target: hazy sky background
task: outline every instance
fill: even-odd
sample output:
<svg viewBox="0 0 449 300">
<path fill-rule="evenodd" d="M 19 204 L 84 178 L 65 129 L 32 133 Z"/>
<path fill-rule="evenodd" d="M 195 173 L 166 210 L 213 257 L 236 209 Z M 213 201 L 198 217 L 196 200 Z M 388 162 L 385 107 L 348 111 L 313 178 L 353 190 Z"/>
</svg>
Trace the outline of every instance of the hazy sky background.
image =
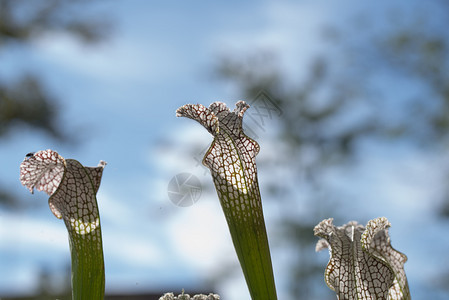
<svg viewBox="0 0 449 300">
<path fill-rule="evenodd" d="M 3 139 L 0 146 L 0 181 L 16 195 L 34 207 L 20 211 L 0 210 L 0 296 L 31 291 L 37 286 L 36 278 L 42 266 L 60 273 L 67 272 L 70 256 L 65 225 L 51 214 L 47 202 L 48 197 L 38 191 L 32 196 L 19 182 L 19 165 L 26 153 L 51 148 L 66 158 L 73 158 L 88 166 L 95 166 L 101 159 L 107 162 L 97 199 L 100 207 L 105 259 L 107 292 L 129 291 L 202 289 L 207 279 L 226 263 L 238 264 L 227 227 L 209 173 L 197 163 L 193 146 L 199 146 L 200 153 L 213 140 L 208 132 L 193 121 L 174 117 L 176 109 L 186 103 L 200 103 L 207 105 L 215 101 L 222 101 L 232 108 L 242 97 L 234 86 L 220 82 L 212 77 L 213 67 L 220 56 L 229 53 L 250 53 L 256 49 L 270 49 L 280 54 L 282 67 L 293 77 L 300 77 L 315 54 L 325 51 L 321 37 L 322 25 L 343 22 L 358 10 L 372 10 L 373 14 L 381 14 L 388 8 L 388 1 L 380 1 L 379 6 L 360 7 L 357 1 L 275 1 L 222 3 L 201 1 L 101 1 L 92 5 L 87 13 L 106 17 L 114 21 L 111 38 L 97 46 L 83 46 L 72 38 L 59 33 L 49 34 L 34 41 L 26 48 L 12 46 L 0 52 L 1 63 L 0 74 L 10 76 L 31 69 L 43 77 L 51 93 L 60 99 L 58 105 L 62 112 L 60 124 L 67 132 L 73 132 L 78 139 L 73 144 L 63 144 L 29 128 L 17 128 Z M 344 199 L 338 199 L 349 218 L 364 221 L 385 215 L 393 225 L 390 231 L 393 246 L 409 257 L 405 267 L 413 298 L 422 299 L 439 265 L 448 263 L 446 251 L 449 241 L 440 239 L 442 221 L 434 222 L 431 211 L 435 204 L 429 201 L 436 198 L 432 186 L 441 186 L 442 173 L 428 173 L 448 158 L 435 153 L 428 154 L 403 147 L 392 152 L 369 143 L 363 146 L 367 157 L 361 164 L 348 170 L 345 176 L 328 172 L 327 179 L 331 187 L 348 192 L 348 199 L 359 198 L 360 202 L 349 203 Z M 288 299 L 285 293 L 289 251 L 276 246 L 274 221 L 284 214 L 294 214 L 295 210 L 276 206 L 276 200 L 264 203 L 279 299 Z M 167 186 L 172 176 L 182 172 L 194 173 L 204 186 L 200 201 L 189 208 L 177 208 L 168 199 Z M 282 147 L 273 137 L 276 130 L 276 119 L 272 119 L 258 141 L 262 149 L 258 159 L 266 161 L 274 160 Z M 224 299 L 238 299 L 237 293 L 248 293 L 241 273 L 223 283 L 218 291 Z M 264 183 L 273 179 L 269 174 L 278 174 L 288 182 L 289 170 L 284 166 L 258 167 L 261 192 L 264 200 Z M 328 253 L 319 253 L 323 261 L 323 272 L 328 259 Z M 409 9 L 406 1 L 399 1 L 396 6 Z M 358 182 L 348 189 L 348 182 Z"/>
</svg>

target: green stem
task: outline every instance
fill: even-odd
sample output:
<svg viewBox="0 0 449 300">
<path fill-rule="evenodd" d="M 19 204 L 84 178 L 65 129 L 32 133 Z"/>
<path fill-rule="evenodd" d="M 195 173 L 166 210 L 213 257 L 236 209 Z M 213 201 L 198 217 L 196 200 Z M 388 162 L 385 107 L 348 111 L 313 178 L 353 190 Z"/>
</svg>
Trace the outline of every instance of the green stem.
<svg viewBox="0 0 449 300">
<path fill-rule="evenodd" d="M 95 300 L 104 298 L 105 281 L 105 276 L 103 254 L 101 243 L 101 232 L 99 227 L 96 231 L 86 235 L 81 236 L 69 230 L 71 256 L 72 260 L 72 300 L 92 299 Z M 96 238 L 98 242 L 93 242 Z M 100 238 L 98 241 L 98 235 Z"/>
<path fill-rule="evenodd" d="M 234 209 L 229 209 L 223 205 L 223 200 L 220 199 L 222 203 L 223 208 L 236 252 L 244 274 L 250 293 L 252 299 L 263 300 L 265 299 L 270 300 L 277 299 L 274 277 L 268 241 L 263 214 L 261 207 L 255 213 L 253 207 L 248 207 L 248 212 L 258 216 L 244 217 L 246 210 L 240 210 L 241 213 L 236 214 Z M 242 201 L 247 197 L 242 197 Z M 244 203 L 243 201 L 238 202 Z"/>
</svg>

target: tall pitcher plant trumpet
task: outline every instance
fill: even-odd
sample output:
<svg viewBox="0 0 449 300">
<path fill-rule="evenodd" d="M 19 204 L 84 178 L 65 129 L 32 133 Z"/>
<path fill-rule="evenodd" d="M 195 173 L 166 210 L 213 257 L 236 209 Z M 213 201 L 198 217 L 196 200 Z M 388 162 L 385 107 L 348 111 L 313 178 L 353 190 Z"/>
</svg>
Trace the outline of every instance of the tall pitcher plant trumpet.
<svg viewBox="0 0 449 300">
<path fill-rule="evenodd" d="M 260 149 L 258 143 L 244 134 L 242 127 L 242 119 L 245 112 L 250 106 L 243 101 L 238 101 L 232 113 L 224 103 L 218 102 L 213 103 L 207 108 L 200 104 L 188 104 L 179 108 L 175 114 L 179 117 L 187 117 L 200 123 L 215 137 L 203 159 L 203 164 L 210 169 L 216 190 L 231 234 L 232 240 L 252 298 L 257 300 L 266 299 L 272 300 L 277 298 L 268 240 L 266 231 L 258 182 L 255 158 Z"/>
<path fill-rule="evenodd" d="M 94 300 L 100 300 L 104 298 L 105 282 L 105 277 L 102 240 L 99 211 L 96 199 L 96 194 L 100 185 L 103 169 L 106 163 L 102 160 L 97 167 L 86 167 L 74 159 L 65 159 L 52 149 L 28 154 L 20 166 L 20 180 L 32 193 L 36 190 L 46 192 L 50 197 L 48 202 L 52 213 L 59 219 L 63 219 L 68 232 L 72 262 L 72 299 L 77 300 L 89 299 Z"/>
</svg>

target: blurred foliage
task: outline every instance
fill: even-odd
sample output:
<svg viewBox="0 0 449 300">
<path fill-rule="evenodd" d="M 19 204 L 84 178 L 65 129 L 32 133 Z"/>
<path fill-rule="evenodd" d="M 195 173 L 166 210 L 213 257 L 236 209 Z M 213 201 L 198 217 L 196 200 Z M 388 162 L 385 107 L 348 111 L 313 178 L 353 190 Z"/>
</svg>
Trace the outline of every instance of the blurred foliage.
<svg viewBox="0 0 449 300">
<path fill-rule="evenodd" d="M 46 34 L 66 34 L 78 39 L 81 43 L 92 45 L 106 38 L 109 32 L 110 28 L 104 18 L 88 17 L 85 7 L 91 1 L 51 0 L 37 0 L 33 1 L 17 0 L 0 0 L 0 66 L 3 60 L 2 53 L 15 47 L 25 47 L 30 43 Z M 58 104 L 58 99 L 49 91 L 40 75 L 26 70 L 22 73 L 13 77 L 7 74 L 0 75 L 0 140 L 5 138 L 14 129 L 27 127 L 32 130 L 39 130 L 62 142 L 66 142 L 73 137 L 66 132 L 67 128 L 60 127 L 60 112 L 61 108 Z M 55 299 L 54 292 L 68 295 L 58 299 L 70 299 L 70 278 L 55 279 L 51 272 L 43 267 L 40 278 L 38 295 L 29 299 Z M 17 208 L 19 202 L 0 182 L 0 205 L 11 208 Z M 53 282 L 60 282 L 59 286 L 55 287 Z"/>
<path fill-rule="evenodd" d="M 48 133 L 52 136 L 59 139 L 63 139 L 64 135 L 57 124 L 58 110 L 56 103 L 48 93 L 43 90 L 43 84 L 34 76 L 26 75 L 15 84 L 9 85 L 0 85 L 0 137 L 6 133 L 17 125 L 22 124 L 32 127 L 34 129 L 40 129 Z"/>
<path fill-rule="evenodd" d="M 84 44 L 93 44 L 101 41 L 108 36 L 110 29 L 109 23 L 103 18 L 99 19 L 86 14 L 85 6 L 91 1 L 47 0 L 26 1 L 22 0 L 0 0 L 0 66 L 3 59 L 1 55 L 3 50 L 11 46 L 22 47 L 46 34 L 66 34 L 74 37 Z M 0 139 L 5 137 L 12 129 L 25 126 L 33 130 L 39 130 L 62 142 L 69 141 L 67 132 L 59 124 L 60 108 L 57 99 L 46 86 L 39 74 L 35 74 L 24 70 L 24 74 L 20 74 L 17 78 L 9 78 L 7 73 L 0 77 Z M 14 196 L 7 192 L 0 184 L 0 204 L 9 207 L 13 207 Z"/>
<path fill-rule="evenodd" d="M 353 141 L 359 136 L 373 133 L 377 130 L 375 121 L 372 117 L 358 120 L 356 124 L 330 129 L 327 124 L 346 116 L 351 107 L 361 94 L 359 87 L 352 84 L 347 84 L 346 78 L 336 77 L 332 74 L 329 61 L 322 57 L 316 58 L 308 69 L 307 77 L 301 82 L 296 83 L 291 87 L 286 87 L 285 83 L 291 80 L 276 67 L 279 63 L 274 52 L 260 52 L 247 57 L 225 57 L 217 67 L 217 74 L 224 79 L 230 79 L 238 85 L 246 97 L 250 99 L 260 91 L 265 90 L 270 96 L 272 101 L 277 105 L 284 108 L 281 120 L 281 133 L 283 138 L 293 146 L 291 150 L 296 151 L 312 146 L 318 154 L 312 164 L 327 164 L 330 160 L 334 161 L 353 153 Z"/>
<path fill-rule="evenodd" d="M 419 11 L 415 11 L 411 17 L 401 22 L 396 22 L 391 34 L 376 38 L 378 45 L 376 56 L 393 70 L 398 77 L 409 79 L 410 89 L 420 88 L 422 92 L 409 97 L 407 104 L 404 108 L 408 117 L 404 119 L 402 126 L 404 132 L 402 137 L 415 142 L 422 147 L 447 153 L 447 147 L 449 143 L 449 35 L 446 29 L 449 25 L 449 3 L 445 1 L 435 1 L 433 9 Z M 443 198 L 437 213 L 441 217 L 449 218 L 449 189 L 444 186 L 441 192 Z M 449 180 L 449 170 L 446 178 Z"/>
<path fill-rule="evenodd" d="M 293 171 L 302 187 L 301 178 L 307 178 L 306 185 L 311 186 L 317 193 L 322 187 L 319 173 L 328 166 L 336 164 L 344 159 L 350 158 L 354 150 L 354 142 L 361 137 L 378 130 L 371 118 L 363 118 L 356 125 L 330 129 L 328 125 L 339 119 L 345 117 L 352 104 L 356 101 L 358 92 L 353 85 L 345 85 L 333 81 L 338 78 L 329 77 L 329 63 L 323 58 L 317 58 L 312 64 L 303 82 L 286 88 L 285 84 L 288 80 L 283 72 L 278 69 L 278 62 L 274 53 L 264 51 L 245 57 L 224 57 L 216 69 L 217 74 L 221 79 L 230 80 L 238 85 L 245 98 L 252 99 L 260 90 L 265 90 L 275 104 L 284 109 L 280 121 L 279 136 L 288 147 L 283 155 L 287 158 L 283 163 L 288 164 Z M 314 246 L 317 240 L 313 235 L 313 229 L 321 212 L 317 201 L 315 206 L 310 208 L 310 214 L 317 218 L 295 219 L 283 218 L 280 224 L 284 231 L 278 236 L 283 236 L 285 241 L 276 241 L 276 244 L 296 249 L 297 259 L 290 264 L 291 280 L 290 285 L 290 295 L 301 295 L 306 299 L 317 299 L 314 289 L 314 282 L 323 275 L 324 266 L 318 264 L 316 257 L 311 257 L 309 253 L 314 253 Z M 291 207 L 297 207 L 293 198 L 294 191 L 289 191 L 289 200 L 285 200 L 285 191 L 264 186 L 264 190 L 273 191 L 273 196 L 279 201 L 288 201 L 293 202 Z M 328 93 L 325 101 L 317 99 L 323 96 L 322 89 L 328 89 L 330 84 L 334 93 Z M 331 299 L 336 297 L 330 294 L 322 296 Z"/>
<path fill-rule="evenodd" d="M 80 0 L 37 0 L 32 2 L 24 0 L 0 0 L 0 48 L 9 42 L 25 43 L 37 38 L 41 35 L 51 32 L 58 32 L 75 36 L 85 43 L 95 43 L 103 39 L 109 32 L 110 24 L 103 18 L 98 19 L 97 16 L 87 16 L 85 8 L 92 1 Z"/>
<path fill-rule="evenodd" d="M 327 56 L 316 57 L 300 79 L 294 78 L 282 69 L 276 53 L 269 51 L 255 51 L 249 55 L 229 54 L 221 58 L 215 68 L 215 73 L 219 80 L 227 81 L 237 88 L 246 99 L 252 99 L 260 90 L 265 90 L 276 104 L 284 110 L 279 122 L 279 135 L 286 147 L 284 163 L 295 172 L 298 185 L 288 192 L 284 190 L 263 188 L 273 192 L 272 197 L 278 201 L 290 201 L 289 207 L 296 207 L 298 199 L 291 199 L 300 188 L 306 189 L 310 204 L 308 217 L 291 219 L 288 215 L 279 222 L 284 231 L 280 235 L 288 245 L 298 253 L 298 260 L 291 263 L 291 295 L 303 295 L 305 299 L 333 299 L 333 294 L 325 294 L 313 284 L 317 277 L 322 279 L 324 267 L 313 255 L 315 240 L 312 235 L 312 227 L 325 215 L 331 196 L 322 196 L 327 184 L 320 174 L 332 167 L 356 162 L 361 154 L 357 152 L 357 145 L 368 139 L 373 139 L 387 143 L 409 143 L 418 147 L 428 147 L 433 151 L 444 149 L 448 144 L 449 116 L 449 35 L 446 30 L 449 26 L 449 12 L 447 3 L 439 1 L 440 9 L 446 13 L 435 25 L 434 14 L 419 10 L 408 16 L 397 17 L 398 12 L 394 12 L 392 20 L 380 20 L 362 16 L 364 26 L 357 24 L 357 20 L 344 25 L 350 28 L 332 26 L 325 29 L 328 45 Z M 399 88 L 417 91 L 400 99 L 393 99 L 397 96 L 396 83 L 404 85 Z M 449 195 L 438 214 L 449 216 Z M 392 104 L 400 107 L 401 114 L 392 114 L 387 111 Z M 347 218 L 341 211 L 332 211 L 331 215 L 336 218 Z M 387 24 L 388 29 L 376 30 L 375 26 L 380 22 Z M 387 85 L 379 85 L 379 79 L 383 75 Z"/>
</svg>

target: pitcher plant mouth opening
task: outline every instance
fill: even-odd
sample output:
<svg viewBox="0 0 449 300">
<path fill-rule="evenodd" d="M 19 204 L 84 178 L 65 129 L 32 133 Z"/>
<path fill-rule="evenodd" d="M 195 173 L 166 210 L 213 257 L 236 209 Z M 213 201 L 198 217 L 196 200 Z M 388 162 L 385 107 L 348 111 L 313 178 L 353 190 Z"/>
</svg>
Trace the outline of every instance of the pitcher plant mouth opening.
<svg viewBox="0 0 449 300">
<path fill-rule="evenodd" d="M 369 221 L 366 227 L 352 221 L 340 227 L 334 227 L 332 218 L 323 220 L 314 229 L 314 235 L 321 237 L 316 246 L 316 252 L 328 247 L 330 254 L 330 259 L 325 272 L 325 280 L 330 289 L 335 291 L 339 299 L 380 299 L 403 300 L 411 299 L 403 264 L 408 260 L 406 256 L 391 246 L 388 229 L 391 225 L 385 216 Z"/>
<path fill-rule="evenodd" d="M 205 127 L 214 137 L 213 141 L 202 161 L 210 170 L 221 205 L 227 221 L 236 252 L 240 262 L 252 299 L 277 299 L 270 253 L 257 177 L 256 157 L 260 149 L 258 143 L 244 134 L 242 126 L 243 115 L 250 106 L 243 101 L 236 102 L 236 108 L 232 112 L 223 102 L 214 102 L 207 108 L 200 104 L 188 104 L 181 107 L 176 111 L 176 117 L 185 117 L 195 120 Z"/>
<path fill-rule="evenodd" d="M 101 160 L 97 167 L 85 167 L 77 161 L 72 159 L 65 159 L 53 150 L 45 150 L 34 153 L 28 153 L 20 166 L 20 182 L 33 193 L 34 189 L 45 192 L 50 196 L 48 201 L 51 212 L 59 219 L 63 219 L 68 231 L 72 261 L 72 293 L 73 299 L 103 299 L 105 282 L 103 252 L 100 219 L 96 195 L 100 186 L 103 170 L 107 163 Z"/>
</svg>

